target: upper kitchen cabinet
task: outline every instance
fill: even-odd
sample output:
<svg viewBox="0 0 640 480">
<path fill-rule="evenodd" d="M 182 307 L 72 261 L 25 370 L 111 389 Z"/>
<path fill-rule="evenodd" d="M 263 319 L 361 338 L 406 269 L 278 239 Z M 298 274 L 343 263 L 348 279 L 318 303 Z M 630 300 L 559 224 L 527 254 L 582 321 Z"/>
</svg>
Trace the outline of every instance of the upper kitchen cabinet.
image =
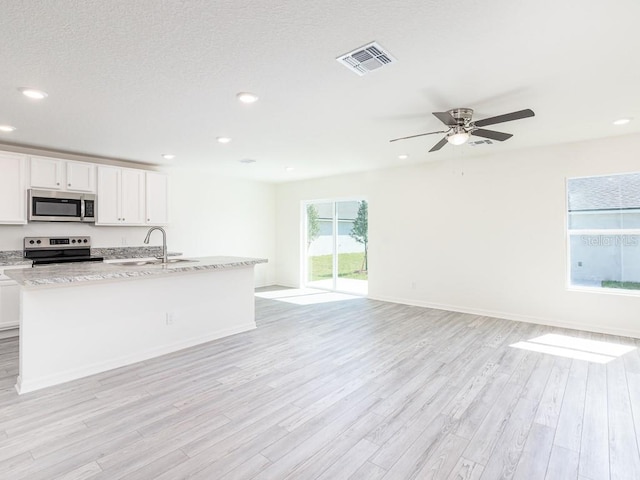
<svg viewBox="0 0 640 480">
<path fill-rule="evenodd" d="M 156 172 L 146 172 L 146 223 L 150 225 L 164 225 L 168 224 L 168 196 L 169 182 L 168 175 Z"/>
<path fill-rule="evenodd" d="M 145 172 L 140 170 L 107 166 L 100 165 L 98 169 L 97 178 L 97 225 L 145 225 Z"/>
<path fill-rule="evenodd" d="M 30 184 L 31 188 L 41 189 L 71 191 L 95 193 L 95 184 L 96 166 L 89 163 L 70 161 L 45 157 L 37 157 L 33 156 L 30 162 Z"/>
<path fill-rule="evenodd" d="M 96 166 L 92 164 L 80 162 L 66 162 L 66 189 L 69 191 L 74 191 L 95 193 L 96 189 Z"/>
<path fill-rule="evenodd" d="M 145 189 L 145 172 L 140 170 L 126 169 L 122 169 L 121 180 L 122 186 L 121 190 L 122 196 L 122 223 L 136 225 L 140 225 L 145 223 L 144 211 Z"/>
<path fill-rule="evenodd" d="M 0 224 L 27 224 L 26 191 L 27 185 L 26 181 L 27 161 L 25 156 L 15 154 L 0 152 L 0 170 L 2 173 L 0 176 Z"/>
<path fill-rule="evenodd" d="M 32 157 L 30 160 L 30 186 L 33 188 L 52 189 L 59 190 L 63 189 L 63 180 L 64 160 L 41 157 Z"/>
</svg>

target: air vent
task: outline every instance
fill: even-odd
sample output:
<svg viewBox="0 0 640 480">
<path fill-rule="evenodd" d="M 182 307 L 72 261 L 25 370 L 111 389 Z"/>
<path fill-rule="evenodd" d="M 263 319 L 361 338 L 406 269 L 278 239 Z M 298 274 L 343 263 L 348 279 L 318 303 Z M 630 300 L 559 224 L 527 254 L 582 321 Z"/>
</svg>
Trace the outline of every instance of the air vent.
<svg viewBox="0 0 640 480">
<path fill-rule="evenodd" d="M 483 140 L 481 140 L 470 142 L 467 143 L 472 146 L 476 146 L 486 144 L 490 145 L 494 143 L 491 140 L 487 139 Z"/>
<path fill-rule="evenodd" d="M 362 76 L 372 71 L 377 70 L 386 65 L 397 62 L 397 60 L 386 51 L 377 42 L 373 42 L 341 56 L 335 59 L 347 67 L 347 68 L 360 76 Z"/>
</svg>

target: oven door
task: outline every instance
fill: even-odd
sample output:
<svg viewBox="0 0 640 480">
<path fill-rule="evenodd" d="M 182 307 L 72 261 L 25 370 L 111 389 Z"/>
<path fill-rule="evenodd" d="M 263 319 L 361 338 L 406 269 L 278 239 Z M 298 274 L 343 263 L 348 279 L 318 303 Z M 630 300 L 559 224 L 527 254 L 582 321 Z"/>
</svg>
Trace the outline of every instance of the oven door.
<svg viewBox="0 0 640 480">
<path fill-rule="evenodd" d="M 77 194 L 69 192 L 43 191 L 41 190 L 29 190 L 29 213 L 28 217 L 29 221 L 79 222 L 82 221 L 83 207 L 83 201 L 82 194 Z"/>
</svg>

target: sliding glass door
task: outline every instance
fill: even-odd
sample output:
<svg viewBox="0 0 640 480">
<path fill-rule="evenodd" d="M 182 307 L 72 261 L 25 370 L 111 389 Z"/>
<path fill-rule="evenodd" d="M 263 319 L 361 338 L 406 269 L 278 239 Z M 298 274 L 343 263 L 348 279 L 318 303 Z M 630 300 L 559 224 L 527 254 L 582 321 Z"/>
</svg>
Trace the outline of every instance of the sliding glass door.
<svg viewBox="0 0 640 480">
<path fill-rule="evenodd" d="M 309 287 L 365 295 L 367 294 L 368 265 L 368 203 L 364 200 L 341 200 L 335 201 L 309 202 L 304 206 L 305 220 L 305 246 L 304 273 L 305 285 Z"/>
</svg>

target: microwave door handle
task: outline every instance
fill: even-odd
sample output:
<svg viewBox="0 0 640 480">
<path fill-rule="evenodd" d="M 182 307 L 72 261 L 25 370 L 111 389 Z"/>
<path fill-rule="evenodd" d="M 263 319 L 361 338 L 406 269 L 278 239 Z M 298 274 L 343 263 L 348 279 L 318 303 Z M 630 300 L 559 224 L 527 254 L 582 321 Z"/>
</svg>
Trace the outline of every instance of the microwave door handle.
<svg viewBox="0 0 640 480">
<path fill-rule="evenodd" d="M 85 217 L 85 201 L 84 197 L 81 197 L 80 202 L 81 209 L 80 214 L 80 221 L 83 221 Z"/>
</svg>

